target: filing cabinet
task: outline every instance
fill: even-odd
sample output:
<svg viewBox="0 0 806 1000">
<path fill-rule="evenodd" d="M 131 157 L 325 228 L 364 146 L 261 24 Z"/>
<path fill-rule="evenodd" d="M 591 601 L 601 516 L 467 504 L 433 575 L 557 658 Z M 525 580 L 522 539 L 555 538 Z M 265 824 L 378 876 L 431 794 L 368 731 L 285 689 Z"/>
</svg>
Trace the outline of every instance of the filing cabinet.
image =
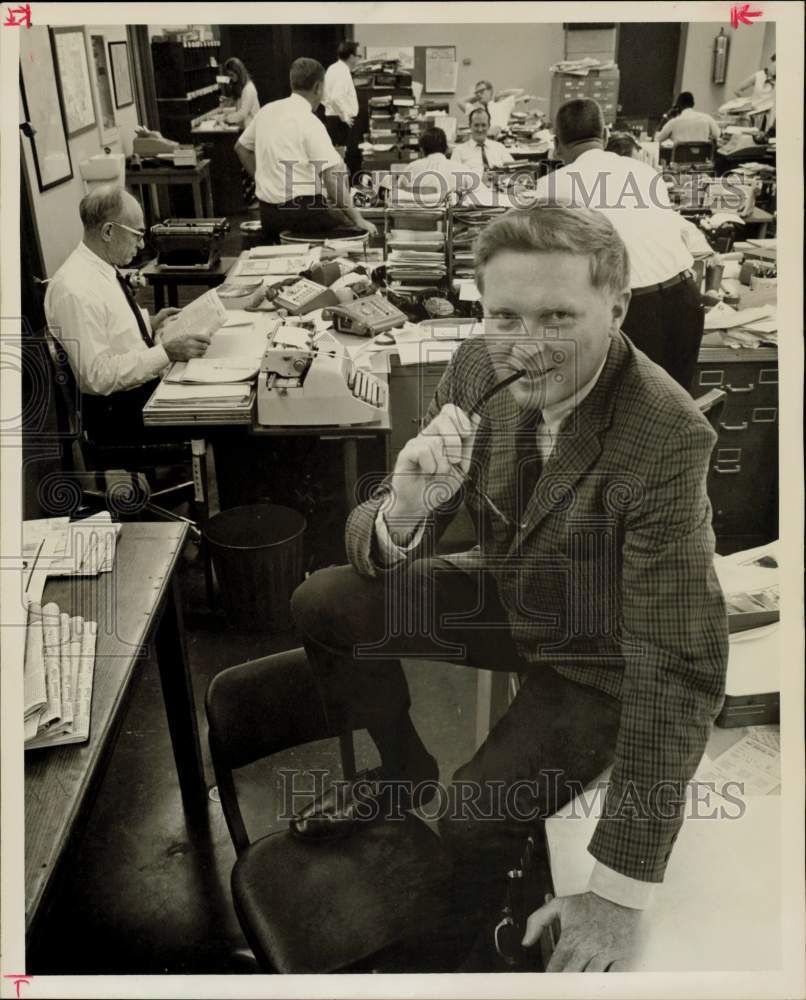
<svg viewBox="0 0 806 1000">
<path fill-rule="evenodd" d="M 775 349 L 739 350 L 704 348 L 700 351 L 691 394 L 697 397 L 715 388 L 726 392 L 726 400 L 716 428 L 719 436 L 713 452 L 708 474 L 708 492 L 713 508 L 713 521 L 719 551 L 723 553 L 764 543 L 778 536 L 777 504 L 778 494 L 778 416 L 779 410 L 777 353 Z"/>
<path fill-rule="evenodd" d="M 696 398 L 716 388 L 726 392 L 725 404 L 718 421 L 718 437 L 710 461 L 707 486 L 713 509 L 713 524 L 719 552 L 723 554 L 765 543 L 778 536 L 778 365 L 776 349 L 736 350 L 721 348 L 701 348 L 691 393 Z M 403 366 L 392 356 L 389 381 L 391 429 L 389 456 L 392 466 L 403 445 L 419 431 L 423 417 L 446 366 L 442 363 Z"/>
<path fill-rule="evenodd" d="M 586 76 L 579 76 L 558 72 L 552 74 L 550 109 L 550 115 L 553 121 L 559 108 L 569 100 L 589 97 L 597 101 L 601 106 L 605 123 L 613 125 L 616 119 L 618 108 L 619 72 L 617 68 L 602 70 L 590 70 Z"/>
</svg>

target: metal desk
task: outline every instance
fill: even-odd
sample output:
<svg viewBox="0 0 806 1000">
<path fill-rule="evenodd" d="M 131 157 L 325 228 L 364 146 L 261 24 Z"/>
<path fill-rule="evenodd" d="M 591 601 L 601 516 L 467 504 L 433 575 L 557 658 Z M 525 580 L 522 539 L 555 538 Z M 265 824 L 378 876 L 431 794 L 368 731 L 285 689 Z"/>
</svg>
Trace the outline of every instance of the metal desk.
<svg viewBox="0 0 806 1000">
<path fill-rule="evenodd" d="M 195 218 L 210 218 L 214 217 L 209 159 L 203 159 L 194 167 L 148 167 L 136 169 L 127 168 L 125 177 L 127 186 L 137 187 L 141 189 L 148 187 L 151 191 L 150 203 L 147 208 L 144 199 L 144 209 L 148 226 L 154 223 L 155 207 L 159 205 L 158 188 L 164 186 L 188 185 L 192 186 L 194 212 Z"/>
</svg>

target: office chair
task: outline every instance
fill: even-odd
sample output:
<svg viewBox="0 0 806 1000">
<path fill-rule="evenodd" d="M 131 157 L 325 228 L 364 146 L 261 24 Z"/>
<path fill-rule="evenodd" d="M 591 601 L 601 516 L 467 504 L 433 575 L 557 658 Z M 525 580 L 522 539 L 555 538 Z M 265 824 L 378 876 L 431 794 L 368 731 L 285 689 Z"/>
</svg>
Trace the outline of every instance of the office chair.
<svg viewBox="0 0 806 1000">
<path fill-rule="evenodd" d="M 187 463 L 190 455 L 190 443 L 178 441 L 137 444 L 101 445 L 91 439 L 86 429 L 82 427 L 78 410 L 79 391 L 66 351 L 47 328 L 44 332 L 50 366 L 50 382 L 56 389 L 55 398 L 56 418 L 61 440 L 62 468 L 73 476 L 79 489 L 74 491 L 79 504 L 102 508 L 112 501 L 115 513 L 139 513 L 142 509 L 164 520 L 181 521 L 189 525 L 191 536 L 197 542 L 201 540 L 201 532 L 194 521 L 154 502 L 160 500 L 176 503 L 193 499 L 195 495 L 192 477 L 157 490 L 152 487 L 148 474 L 154 476 L 157 469 Z M 40 293 L 44 293 L 47 281 L 37 281 Z"/>
<path fill-rule="evenodd" d="M 261 759 L 335 735 L 328 723 L 304 650 L 296 649 L 228 668 L 214 677 L 205 696 L 210 748 L 222 809 L 238 857 L 230 877 L 234 908 L 244 934 L 263 972 L 310 973 L 389 971 L 434 971 L 433 964 L 443 962 L 449 891 L 449 863 L 438 836 L 414 814 L 402 813 L 402 820 L 374 819 L 346 837 L 325 843 L 305 842 L 283 830 L 251 840 L 240 807 L 234 772 Z M 341 739 L 344 775 L 354 775 L 352 733 Z"/>
<path fill-rule="evenodd" d="M 714 166 L 714 143 L 709 142 L 680 142 L 673 147 L 671 153 L 671 167 L 683 167 L 688 170 L 712 170 Z"/>
</svg>

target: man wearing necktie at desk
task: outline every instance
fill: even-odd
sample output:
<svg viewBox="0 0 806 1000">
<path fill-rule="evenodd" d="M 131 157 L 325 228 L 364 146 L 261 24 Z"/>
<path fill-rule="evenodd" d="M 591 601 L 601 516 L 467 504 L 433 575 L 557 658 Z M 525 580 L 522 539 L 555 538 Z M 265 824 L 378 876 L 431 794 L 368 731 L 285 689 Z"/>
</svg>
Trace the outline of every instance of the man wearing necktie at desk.
<svg viewBox="0 0 806 1000">
<path fill-rule="evenodd" d="M 513 162 L 513 158 L 507 149 L 501 143 L 489 138 L 490 116 L 486 108 L 480 107 L 470 113 L 469 120 L 471 135 L 469 140 L 454 147 L 451 160 L 453 164 L 480 176 L 485 181 L 490 170 Z"/>
<path fill-rule="evenodd" d="M 204 355 L 210 338 L 200 333 L 170 333 L 170 318 L 181 310 L 171 307 L 160 310 L 152 319 L 138 305 L 119 268 L 126 266 L 143 244 L 145 233 L 142 209 L 137 200 L 119 185 L 107 184 L 95 186 L 80 202 L 79 211 L 84 231 L 82 240 L 49 282 L 44 305 L 50 332 L 66 351 L 82 397 L 82 418 L 92 440 L 98 443 L 122 443 L 130 441 L 164 439 L 166 432 L 143 428 L 142 409 L 169 363 Z"/>
<path fill-rule="evenodd" d="M 380 753 L 381 765 L 334 796 L 332 788 L 291 822 L 297 837 L 324 840 L 335 834 L 358 834 L 367 800 L 384 810 L 427 804 L 439 790 L 440 829 L 455 861 L 453 877 L 457 926 L 496 913 L 505 873 L 517 866 L 527 835 L 613 763 L 603 814 L 588 849 L 597 861 L 587 892 L 548 903 L 534 899 L 524 942 L 533 946 L 542 927 L 558 916 L 563 929 L 548 971 L 601 971 L 630 957 L 653 884 L 661 882 L 683 818 L 684 795 L 723 699 L 727 653 L 726 607 L 713 568 L 714 538 L 705 481 L 715 434 L 688 395 L 619 332 L 630 299 L 627 251 L 606 217 L 586 209 L 541 207 L 510 211 L 483 230 L 476 248 L 477 281 L 485 308 L 484 334 L 461 344 L 436 391 L 420 434 L 400 450 L 390 481 L 351 513 L 345 534 L 350 564 L 310 575 L 293 596 L 292 607 L 334 728 L 365 725 Z M 471 760 L 456 771 L 449 789 L 437 785 L 438 767 L 411 722 L 409 691 L 399 658 L 416 656 L 520 674 L 521 689 Z M 436 555 L 439 535 L 463 499 L 473 519 L 478 545 L 467 553 Z"/>
</svg>

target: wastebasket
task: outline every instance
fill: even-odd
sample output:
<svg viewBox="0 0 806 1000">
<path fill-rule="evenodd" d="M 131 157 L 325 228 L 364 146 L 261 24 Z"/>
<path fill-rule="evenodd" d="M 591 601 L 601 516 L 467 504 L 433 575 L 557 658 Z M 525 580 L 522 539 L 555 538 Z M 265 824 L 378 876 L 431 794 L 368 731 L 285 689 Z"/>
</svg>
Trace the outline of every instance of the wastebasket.
<svg viewBox="0 0 806 1000">
<path fill-rule="evenodd" d="M 248 631 L 283 630 L 291 627 L 290 596 L 304 576 L 303 543 L 306 521 L 300 513 L 287 507 L 266 503 L 257 503 L 226 510 L 212 517 L 204 528 L 222 601 L 230 621 Z"/>
</svg>

